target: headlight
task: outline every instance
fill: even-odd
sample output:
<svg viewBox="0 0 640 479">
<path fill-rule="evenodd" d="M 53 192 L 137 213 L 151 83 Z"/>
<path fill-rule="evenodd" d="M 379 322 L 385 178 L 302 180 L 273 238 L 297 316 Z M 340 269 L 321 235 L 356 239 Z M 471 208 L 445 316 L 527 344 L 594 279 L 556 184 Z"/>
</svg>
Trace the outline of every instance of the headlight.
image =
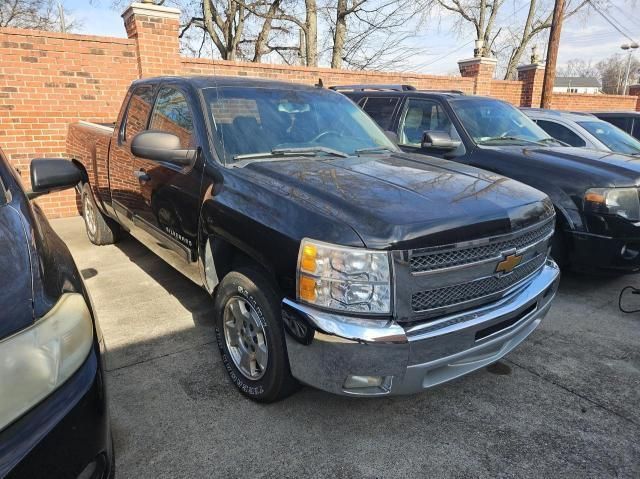
<svg viewBox="0 0 640 479">
<path fill-rule="evenodd" d="M 310 304 L 340 311 L 382 314 L 391 312 L 391 291 L 389 254 L 385 252 L 339 246 L 308 239 L 304 239 L 301 243 L 298 264 L 297 289 L 298 300 Z"/>
<path fill-rule="evenodd" d="M 67 380 L 84 362 L 90 350 L 93 339 L 93 326 L 88 308 L 82 295 L 75 293 L 63 294 L 52 310 L 30 327 L 0 341 L 0 431 L 50 394 Z"/>
<path fill-rule="evenodd" d="M 585 210 L 595 213 L 617 215 L 632 221 L 640 221 L 640 200 L 637 188 L 591 188 L 585 194 Z"/>
</svg>

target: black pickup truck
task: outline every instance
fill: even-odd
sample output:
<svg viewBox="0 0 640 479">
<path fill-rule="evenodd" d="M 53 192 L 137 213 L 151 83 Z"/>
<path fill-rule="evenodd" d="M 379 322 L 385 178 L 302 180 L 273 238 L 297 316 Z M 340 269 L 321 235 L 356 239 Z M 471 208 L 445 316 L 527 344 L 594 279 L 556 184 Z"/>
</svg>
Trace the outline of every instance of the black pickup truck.
<svg viewBox="0 0 640 479">
<path fill-rule="evenodd" d="M 548 257 L 548 244 L 554 229 L 554 209 L 545 194 L 510 179 L 440 159 L 402 153 L 367 115 L 341 94 L 321 88 L 249 79 L 215 77 L 167 78 L 140 80 L 132 85 L 114 127 L 82 122 L 69 126 L 68 156 L 85 171 L 81 189 L 87 236 L 96 244 L 113 243 L 123 228 L 212 294 L 218 343 L 225 366 L 233 382 L 246 395 L 260 401 L 273 401 L 293 391 L 298 381 L 338 394 L 372 396 L 415 392 L 462 375 L 498 360 L 525 339 L 542 320 L 558 287 L 559 269 Z"/>
<path fill-rule="evenodd" d="M 333 88 L 345 94 L 360 106 L 385 130 L 389 132 L 404 151 L 439 157 L 484 169 L 515 179 L 545 192 L 553 202 L 557 216 L 556 235 L 553 240 L 553 256 L 558 264 L 576 269 L 615 272 L 633 272 L 640 269 L 640 159 L 610 152 L 567 147 L 550 136 L 519 110 L 506 102 L 491 98 L 464 95 L 459 92 L 418 91 L 409 85 L 351 85 Z"/>
</svg>

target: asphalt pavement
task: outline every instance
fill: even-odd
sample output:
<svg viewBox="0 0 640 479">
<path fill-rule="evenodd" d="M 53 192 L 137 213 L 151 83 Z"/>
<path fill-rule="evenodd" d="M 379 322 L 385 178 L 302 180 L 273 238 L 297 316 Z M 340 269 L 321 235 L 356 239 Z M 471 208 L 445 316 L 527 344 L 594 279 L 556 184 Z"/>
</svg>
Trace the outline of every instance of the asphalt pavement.
<svg viewBox="0 0 640 479">
<path fill-rule="evenodd" d="M 450 383 L 413 396 L 377 399 L 343 398 L 306 387 L 284 401 L 268 405 L 257 404 L 241 396 L 226 377 L 215 342 L 210 297 L 129 236 L 115 246 L 91 246 L 80 217 L 52 221 L 52 225 L 68 245 L 88 285 L 106 341 L 107 382 L 116 450 L 117 478 L 359 478 L 476 477 L 640 477 L 640 313 L 627 315 L 618 311 L 618 293 L 625 284 L 640 286 L 640 275 L 606 278 L 564 274 L 557 299 L 545 321 L 524 343 L 498 363 Z"/>
</svg>

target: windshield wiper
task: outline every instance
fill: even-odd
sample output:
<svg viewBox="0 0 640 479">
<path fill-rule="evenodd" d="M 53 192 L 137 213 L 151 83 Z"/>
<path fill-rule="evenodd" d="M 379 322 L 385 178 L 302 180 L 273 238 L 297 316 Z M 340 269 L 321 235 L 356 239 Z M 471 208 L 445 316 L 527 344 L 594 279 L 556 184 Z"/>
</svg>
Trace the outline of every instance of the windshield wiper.
<svg viewBox="0 0 640 479">
<path fill-rule="evenodd" d="M 302 155 L 317 156 L 318 154 L 322 154 L 344 158 L 351 156 L 341 151 L 330 148 L 321 146 L 316 146 L 314 147 L 305 147 L 283 148 L 276 148 L 272 150 L 272 154 L 277 155 Z"/>
<path fill-rule="evenodd" d="M 519 141 L 528 143 L 532 144 L 543 145 L 542 141 L 530 140 L 525 138 L 514 136 L 496 136 L 498 137 L 493 137 L 482 140 L 477 144 L 486 144 L 487 142 L 502 141 Z"/>
<path fill-rule="evenodd" d="M 355 153 L 358 157 L 362 154 L 375 153 L 379 153 L 394 152 L 390 148 L 382 146 L 376 146 L 378 147 L 373 147 L 357 149 L 356 148 Z"/>
<path fill-rule="evenodd" d="M 320 147 L 281 148 L 275 148 L 268 152 L 261 152 L 237 155 L 233 156 L 233 161 L 242 162 L 242 165 L 234 165 L 237 166 L 243 166 L 252 160 L 269 159 L 279 157 L 312 156 L 317 156 L 318 154 L 322 154 L 345 158 L 350 156 L 347 154 L 330 148 L 318 146 Z"/>
</svg>

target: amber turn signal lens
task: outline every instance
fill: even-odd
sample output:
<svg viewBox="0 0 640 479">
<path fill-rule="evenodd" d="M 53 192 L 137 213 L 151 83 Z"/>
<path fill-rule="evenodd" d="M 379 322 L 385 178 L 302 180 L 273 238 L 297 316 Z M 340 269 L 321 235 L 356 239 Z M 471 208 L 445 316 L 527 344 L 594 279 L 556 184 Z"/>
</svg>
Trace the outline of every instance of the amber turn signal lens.
<svg viewBox="0 0 640 479">
<path fill-rule="evenodd" d="M 596 203 L 600 203 L 605 204 L 606 200 L 605 196 L 597 193 L 587 193 L 585 196 L 585 200 L 588 201 Z"/>
<path fill-rule="evenodd" d="M 299 278 L 299 297 L 306 301 L 312 302 L 316 300 L 316 280 L 310 277 L 302 275 Z"/>
<path fill-rule="evenodd" d="M 315 272 L 316 268 L 317 249 L 315 245 L 311 244 L 305 244 L 302 251 L 301 264 L 301 269 L 305 271 L 311 272 Z"/>
</svg>

